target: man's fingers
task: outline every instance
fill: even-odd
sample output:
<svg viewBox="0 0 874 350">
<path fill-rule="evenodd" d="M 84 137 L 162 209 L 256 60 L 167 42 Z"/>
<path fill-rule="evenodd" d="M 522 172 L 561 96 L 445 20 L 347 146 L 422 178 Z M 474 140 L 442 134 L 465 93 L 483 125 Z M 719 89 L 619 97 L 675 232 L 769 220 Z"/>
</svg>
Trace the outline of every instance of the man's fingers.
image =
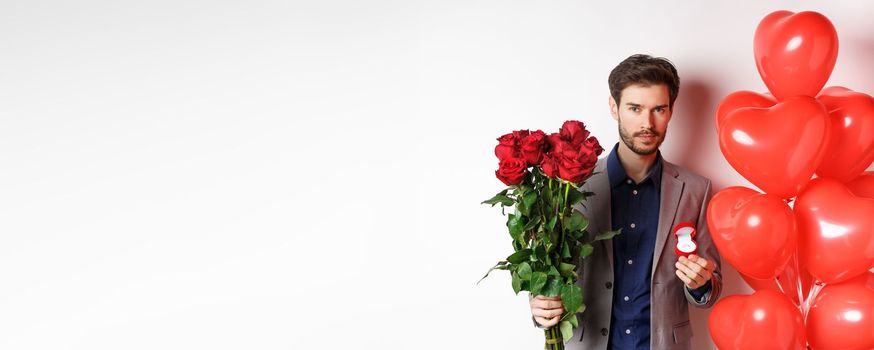
<svg viewBox="0 0 874 350">
<path fill-rule="evenodd" d="M 689 260 L 696 264 L 700 266 L 704 269 L 711 272 L 715 270 L 715 263 L 696 255 L 690 255 L 690 259 Z"/>
<path fill-rule="evenodd" d="M 532 313 L 535 317 L 550 318 L 556 317 L 562 315 L 564 311 L 563 309 L 552 309 L 548 310 L 544 309 L 532 309 Z"/>
<path fill-rule="evenodd" d="M 553 297 L 549 297 L 541 295 L 536 295 L 533 299 L 540 300 L 561 301 L 561 298 L 558 296 Z"/>
<path fill-rule="evenodd" d="M 554 326 L 558 324 L 559 318 L 557 317 L 551 318 L 535 317 L 535 321 L 543 327 L 547 327 L 546 328 Z"/>
<path fill-rule="evenodd" d="M 691 287 L 703 284 L 706 278 L 695 272 L 685 265 L 677 263 L 677 274 L 682 275 L 687 279 L 683 280 Z M 688 280 L 695 283 L 686 282 Z"/>
<path fill-rule="evenodd" d="M 674 265 L 678 268 L 677 269 L 683 272 L 691 279 L 696 280 L 700 279 L 704 280 L 708 279 L 704 275 L 709 274 L 698 265 L 693 263 L 688 264 L 690 265 L 678 263 Z"/>
<path fill-rule="evenodd" d="M 693 285 L 693 281 L 682 272 L 678 270 L 674 272 L 676 273 L 676 274 L 686 285 L 691 287 Z"/>
</svg>

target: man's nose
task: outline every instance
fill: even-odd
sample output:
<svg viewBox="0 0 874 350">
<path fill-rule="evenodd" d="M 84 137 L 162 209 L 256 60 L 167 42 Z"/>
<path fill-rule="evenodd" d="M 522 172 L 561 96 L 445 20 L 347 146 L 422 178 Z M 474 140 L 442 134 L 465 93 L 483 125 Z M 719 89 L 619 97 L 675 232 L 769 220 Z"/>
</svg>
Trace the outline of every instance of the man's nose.
<svg viewBox="0 0 874 350">
<path fill-rule="evenodd" d="M 651 110 L 649 110 L 644 117 L 641 126 L 644 129 L 649 129 L 652 127 L 655 116 L 655 113 Z"/>
</svg>

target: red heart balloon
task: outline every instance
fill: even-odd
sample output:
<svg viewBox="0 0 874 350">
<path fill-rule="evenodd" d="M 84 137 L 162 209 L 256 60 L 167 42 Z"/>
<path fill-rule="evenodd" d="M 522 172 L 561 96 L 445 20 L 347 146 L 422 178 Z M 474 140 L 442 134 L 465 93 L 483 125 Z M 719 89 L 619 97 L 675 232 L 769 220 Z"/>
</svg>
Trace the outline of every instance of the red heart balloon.
<svg viewBox="0 0 874 350">
<path fill-rule="evenodd" d="M 808 11 L 797 13 L 786 11 L 776 11 L 763 18 L 756 29 L 754 39 L 754 55 L 759 74 L 771 93 L 780 101 L 798 95 L 815 96 L 826 83 L 834 67 L 838 51 L 838 39 L 836 31 L 831 22 L 822 14 Z"/>
<path fill-rule="evenodd" d="M 740 108 L 750 107 L 765 108 L 773 106 L 777 103 L 776 99 L 770 94 L 760 94 L 752 91 L 740 90 L 727 95 L 720 103 L 717 108 L 716 115 L 717 120 L 716 124 L 717 128 L 717 132 L 728 114 Z"/>
<path fill-rule="evenodd" d="M 826 149 L 827 155 L 815 173 L 821 177 L 831 177 L 846 182 L 860 175 L 874 160 L 874 98 L 866 94 L 835 86 L 824 89 L 817 98 L 827 108 L 831 124 L 829 145 Z"/>
<path fill-rule="evenodd" d="M 862 284 L 848 282 L 834 285 L 829 285 L 822 289 L 815 299 L 807 316 L 807 336 L 811 346 L 815 349 L 874 349 L 874 290 Z"/>
<path fill-rule="evenodd" d="M 800 253 L 800 257 L 810 273 L 820 281 L 830 284 L 843 282 L 861 274 L 874 267 L 874 200 L 855 196 L 849 189 L 836 180 L 827 178 L 817 178 L 800 194 L 794 208 L 798 227 Z"/>
<path fill-rule="evenodd" d="M 711 236 L 722 257 L 744 275 L 758 279 L 773 279 L 782 272 L 796 250 L 796 234 L 795 219 L 792 211 L 786 203 L 777 196 L 759 193 L 750 189 L 736 186 L 727 188 L 717 193 L 710 201 L 707 211 L 707 221 Z"/>
<path fill-rule="evenodd" d="M 741 108 L 727 115 L 719 132 L 719 143 L 723 154 L 734 169 L 765 192 L 784 198 L 790 198 L 796 195 L 807 183 L 823 159 L 828 139 L 829 126 L 827 113 L 823 106 L 812 97 L 799 96 L 787 99 L 769 108 Z"/>
<path fill-rule="evenodd" d="M 874 199 L 874 172 L 865 172 L 860 176 L 848 183 L 847 186 L 856 196 Z"/>
<path fill-rule="evenodd" d="M 734 295 L 721 299 L 715 306 L 710 314 L 708 324 L 712 339 L 720 350 L 776 349 L 806 349 L 806 340 L 804 324 L 800 311 L 783 295 L 770 290 L 762 290 L 748 296 Z"/>
<path fill-rule="evenodd" d="M 874 290 L 874 271 L 870 271 L 847 281 L 843 282 L 837 285 L 846 285 L 853 284 L 866 287 L 870 289 Z"/>
</svg>

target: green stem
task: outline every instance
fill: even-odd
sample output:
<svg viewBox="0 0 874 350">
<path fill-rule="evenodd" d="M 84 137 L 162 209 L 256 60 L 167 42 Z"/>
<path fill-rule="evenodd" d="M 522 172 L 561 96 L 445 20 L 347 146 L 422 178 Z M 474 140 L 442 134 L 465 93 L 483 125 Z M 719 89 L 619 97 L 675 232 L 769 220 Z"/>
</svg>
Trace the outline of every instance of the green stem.
<svg viewBox="0 0 874 350">
<path fill-rule="evenodd" d="M 564 343 L 558 324 L 545 330 L 545 350 L 564 350 Z"/>
</svg>

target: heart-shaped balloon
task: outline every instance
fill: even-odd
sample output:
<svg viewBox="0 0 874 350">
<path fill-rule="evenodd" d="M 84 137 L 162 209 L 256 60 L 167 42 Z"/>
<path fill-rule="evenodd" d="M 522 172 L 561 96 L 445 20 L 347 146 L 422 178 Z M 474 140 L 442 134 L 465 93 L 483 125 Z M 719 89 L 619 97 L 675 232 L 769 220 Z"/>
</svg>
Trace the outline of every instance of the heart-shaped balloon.
<svg viewBox="0 0 874 350">
<path fill-rule="evenodd" d="M 762 194 L 747 188 L 736 186 L 719 191 L 710 201 L 707 211 L 707 221 L 711 236 L 722 257 L 744 275 L 758 279 L 772 279 L 782 272 L 796 250 L 796 242 L 797 236 L 794 216 L 790 207 L 778 197 L 770 194 Z"/>
<path fill-rule="evenodd" d="M 827 108 L 831 124 L 829 145 L 826 149 L 827 156 L 817 169 L 816 174 L 821 177 L 831 177 L 844 182 L 850 181 L 865 171 L 874 160 L 874 98 L 866 94 L 850 90 L 842 87 L 835 86 L 824 89 L 817 98 Z"/>
<path fill-rule="evenodd" d="M 874 349 L 874 290 L 863 284 L 846 282 L 834 285 L 829 285 L 822 289 L 816 297 L 808 314 L 807 323 L 807 337 L 813 349 Z"/>
<path fill-rule="evenodd" d="M 806 349 L 806 338 L 804 324 L 800 311 L 782 294 L 769 290 L 762 290 L 748 296 L 742 295 L 734 295 L 723 298 L 715 306 L 709 316 L 709 326 L 711 337 L 719 349 L 724 350 L 771 349 Z"/>
<path fill-rule="evenodd" d="M 847 186 L 856 196 L 874 199 L 874 172 L 865 172 L 860 176 L 848 183 Z"/>
<path fill-rule="evenodd" d="M 728 114 L 740 108 L 750 107 L 765 108 L 771 107 L 777 103 L 776 99 L 771 94 L 761 94 L 756 92 L 744 90 L 740 90 L 727 95 L 719 104 L 716 113 L 717 122 L 716 120 L 717 132 Z"/>
<path fill-rule="evenodd" d="M 824 157 L 829 134 L 828 116 L 824 107 L 812 97 L 797 96 L 785 100 L 769 108 L 740 108 L 728 114 L 719 131 L 719 142 L 722 153 L 735 170 L 766 193 L 777 195 L 781 198 L 792 198 L 807 184 Z"/>
<path fill-rule="evenodd" d="M 856 196 L 845 186 L 836 180 L 827 178 L 817 178 L 800 194 L 794 208 L 798 227 L 800 253 L 800 257 L 810 273 L 820 281 L 830 284 L 843 282 L 864 273 L 874 266 L 874 200 Z"/>
<path fill-rule="evenodd" d="M 814 97 L 826 83 L 834 67 L 838 51 L 838 39 L 836 31 L 831 22 L 822 14 L 807 11 L 796 13 L 785 11 L 775 11 L 761 20 L 755 32 L 754 41 L 754 55 L 759 74 L 771 93 L 780 101 L 793 96 L 802 95 Z"/>
</svg>

